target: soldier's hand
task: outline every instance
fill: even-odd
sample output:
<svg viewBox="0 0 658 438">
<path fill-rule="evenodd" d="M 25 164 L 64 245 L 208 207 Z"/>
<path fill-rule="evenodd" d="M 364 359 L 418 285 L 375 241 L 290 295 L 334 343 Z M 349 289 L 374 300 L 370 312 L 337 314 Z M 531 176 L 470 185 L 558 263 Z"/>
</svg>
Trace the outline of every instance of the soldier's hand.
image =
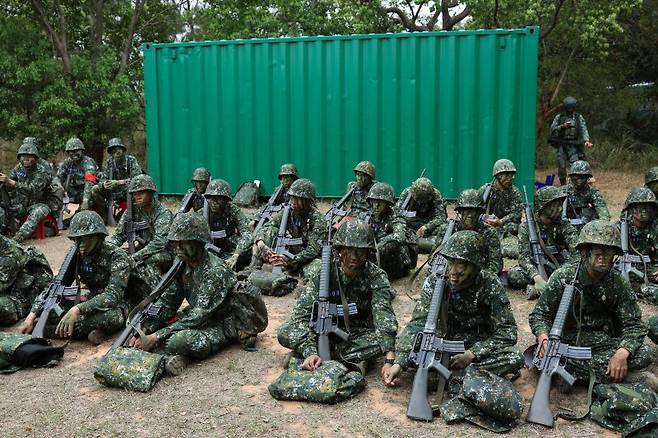
<svg viewBox="0 0 658 438">
<path fill-rule="evenodd" d="M 289 261 L 291 261 L 284 255 L 283 255 L 272 253 L 269 258 L 269 263 L 273 266 L 281 266 L 285 267 L 289 265 Z"/>
<path fill-rule="evenodd" d="M 459 354 L 452 357 L 449 365 L 451 369 L 461 369 L 465 368 L 475 359 L 475 355 L 469 349 L 463 353 Z"/>
<path fill-rule="evenodd" d="M 426 226 L 421 226 L 416 232 L 417 237 L 422 238 L 423 238 L 426 232 Z"/>
<path fill-rule="evenodd" d="M 19 327 L 18 329 L 20 333 L 25 334 L 29 334 L 32 332 L 36 318 L 36 314 L 31 312 L 30 312 L 24 321 Z"/>
<path fill-rule="evenodd" d="M 627 360 L 630 354 L 629 351 L 623 348 L 619 348 L 611 358 L 609 361 L 606 373 L 608 375 L 616 382 L 622 381 L 626 376 L 628 372 L 628 364 Z"/>
<path fill-rule="evenodd" d="M 232 270 L 235 270 L 235 268 L 237 264 L 238 259 L 238 255 L 236 254 L 234 254 L 230 256 L 226 261 L 227 266 Z"/>
<path fill-rule="evenodd" d="M 381 372 L 381 376 L 383 381 L 386 386 L 393 387 L 399 386 L 400 382 L 400 376 L 402 372 L 402 367 L 398 364 L 387 364 L 385 363 L 382 368 Z"/>
<path fill-rule="evenodd" d="M 133 336 L 128 342 L 128 346 L 133 348 L 137 348 L 140 349 L 141 347 L 141 340 L 139 336 Z"/>
<path fill-rule="evenodd" d="M 494 215 L 489 215 L 485 220 L 486 223 L 492 226 L 497 227 L 501 226 L 503 224 L 501 219 L 500 219 Z"/>
<path fill-rule="evenodd" d="M 536 288 L 541 292 L 543 292 L 546 285 L 546 281 L 538 274 L 537 274 L 533 276 L 533 280 Z"/>
<path fill-rule="evenodd" d="M 590 149 L 593 148 L 594 144 L 589 141 L 586 141 L 585 144 L 586 148 Z"/>
<path fill-rule="evenodd" d="M 148 335 L 143 338 L 138 338 L 138 342 L 135 342 L 135 347 L 143 350 L 148 352 L 153 350 L 158 341 L 158 336 L 154 333 L 155 334 Z"/>
<path fill-rule="evenodd" d="M 0 183 L 5 183 L 9 178 L 8 176 L 3 173 L 0 173 Z"/>
<path fill-rule="evenodd" d="M 658 270 L 654 272 L 649 275 L 653 278 L 654 281 L 658 281 Z"/>
<path fill-rule="evenodd" d="M 302 368 L 306 370 L 312 371 L 318 368 L 322 363 L 322 359 L 317 355 L 310 355 L 310 356 L 306 358 L 302 364 Z"/>
<path fill-rule="evenodd" d="M 548 340 L 548 335 L 544 334 L 542 334 L 537 337 L 537 350 L 538 348 L 537 354 L 536 352 L 538 358 L 542 358 L 544 356 L 546 347 Z"/>
<path fill-rule="evenodd" d="M 57 326 L 55 332 L 56 336 L 64 338 L 67 337 L 71 337 L 73 333 L 75 323 L 79 318 L 81 314 L 78 306 L 75 306 L 70 309 L 60 321 Z"/>
</svg>

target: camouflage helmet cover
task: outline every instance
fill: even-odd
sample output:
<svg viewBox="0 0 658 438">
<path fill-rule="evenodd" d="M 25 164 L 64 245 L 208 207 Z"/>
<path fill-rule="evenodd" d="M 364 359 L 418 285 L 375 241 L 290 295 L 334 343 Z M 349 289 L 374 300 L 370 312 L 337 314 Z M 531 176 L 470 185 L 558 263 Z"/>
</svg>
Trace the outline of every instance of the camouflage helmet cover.
<svg viewBox="0 0 658 438">
<path fill-rule="evenodd" d="M 361 172 L 368 175 L 373 179 L 375 178 L 376 170 L 374 164 L 369 161 L 362 161 L 357 164 L 353 170 L 355 171 L 353 172 Z"/>
<path fill-rule="evenodd" d="M 134 177 L 130 180 L 128 188 L 128 192 L 131 193 L 142 191 L 146 191 L 157 192 L 157 188 L 151 176 L 145 174 L 141 174 Z"/>
<path fill-rule="evenodd" d="M 517 172 L 516 168 L 514 164 L 511 160 L 507 159 L 499 159 L 494 163 L 493 168 L 492 175 L 495 176 L 501 173 L 508 172 Z"/>
<path fill-rule="evenodd" d="M 68 236 L 70 238 L 96 234 L 108 235 L 107 229 L 102 219 L 98 213 L 92 210 L 85 210 L 78 213 L 71 219 Z"/>
<path fill-rule="evenodd" d="M 288 175 L 293 176 L 298 179 L 298 171 L 295 165 L 291 163 L 286 163 L 282 165 L 281 165 L 278 177 L 280 179 L 284 176 Z"/>
<path fill-rule="evenodd" d="M 222 179 L 213 179 L 208 185 L 205 192 L 204 196 L 220 196 L 232 199 L 231 189 L 229 183 Z"/>
<path fill-rule="evenodd" d="M 120 138 L 113 138 L 109 140 L 109 141 L 107 149 L 108 153 L 112 148 L 116 147 L 120 147 L 124 149 L 124 150 L 127 149 Z"/>
<path fill-rule="evenodd" d="M 384 200 L 390 204 L 395 204 L 395 197 L 393 189 L 391 185 L 383 182 L 376 182 L 370 189 L 367 196 L 367 200 L 374 199 Z"/>
<path fill-rule="evenodd" d="M 573 97 L 571 96 L 567 96 L 563 101 L 563 107 L 568 108 L 575 108 L 577 104 L 577 100 Z"/>
<path fill-rule="evenodd" d="M 22 144 L 28 143 L 32 144 L 37 148 L 39 147 L 39 143 L 36 137 L 25 137 L 22 142 Z"/>
<path fill-rule="evenodd" d="M 302 178 L 294 181 L 290 187 L 287 195 L 311 200 L 315 200 L 316 195 L 315 186 L 309 179 Z"/>
<path fill-rule="evenodd" d="M 479 209 L 484 210 L 485 208 L 482 197 L 476 189 L 466 189 L 460 193 L 457 199 L 455 207 L 456 210 L 468 208 L 475 208 Z"/>
<path fill-rule="evenodd" d="M 410 190 L 413 198 L 419 201 L 425 201 L 431 199 L 435 192 L 435 189 L 430 179 L 424 177 L 420 177 L 413 182 Z"/>
<path fill-rule="evenodd" d="M 540 211 L 550 203 L 556 200 L 562 200 L 568 196 L 562 189 L 554 186 L 546 186 L 539 189 L 536 194 L 536 200 L 535 207 L 536 211 Z"/>
<path fill-rule="evenodd" d="M 580 232 L 575 247 L 579 248 L 584 245 L 601 245 L 614 248 L 618 254 L 622 254 L 620 230 L 612 222 L 605 220 L 594 220 L 584 225 L 584 226 Z"/>
<path fill-rule="evenodd" d="M 17 157 L 20 157 L 22 155 L 33 155 L 38 157 L 39 153 L 37 143 L 35 137 L 26 137 L 21 145 L 18 149 L 17 153 Z"/>
<path fill-rule="evenodd" d="M 206 182 L 206 183 L 210 181 L 210 173 L 207 169 L 203 167 L 199 167 L 194 170 L 192 176 L 191 181 L 193 182 L 198 181 L 202 182 Z"/>
<path fill-rule="evenodd" d="M 455 233 L 441 246 L 440 253 L 447 258 L 466 261 L 475 265 L 481 269 L 483 264 L 483 255 L 485 250 L 482 238 L 476 231 L 468 230 L 463 230 Z"/>
<path fill-rule="evenodd" d="M 638 204 L 650 204 L 656 206 L 658 205 L 655 194 L 649 188 L 643 187 L 637 187 L 632 189 L 625 201 L 624 205 L 623 210 L 627 210 L 631 205 Z"/>
<path fill-rule="evenodd" d="M 78 138 L 74 136 L 69 139 L 66 143 L 65 147 L 65 151 L 85 150 L 85 148 L 83 142 Z"/>
<path fill-rule="evenodd" d="M 358 219 L 353 219 L 355 220 L 346 221 L 342 224 L 336 233 L 333 240 L 333 246 L 337 248 L 340 247 L 345 247 L 362 248 L 374 250 L 375 246 L 374 235 L 370 226 L 366 223 Z"/>
<path fill-rule="evenodd" d="M 579 175 L 592 176 L 592 170 L 590 165 L 587 161 L 581 160 L 576 160 L 571 166 L 568 175 Z"/>
<path fill-rule="evenodd" d="M 210 229 L 207 221 L 199 212 L 190 211 L 189 212 L 177 214 L 173 220 L 168 233 L 168 240 L 175 241 L 198 241 L 206 243 L 210 242 Z"/>
<path fill-rule="evenodd" d="M 655 166 L 650 168 L 647 172 L 645 176 L 645 184 L 648 184 L 653 182 L 658 181 L 658 166 Z"/>
</svg>

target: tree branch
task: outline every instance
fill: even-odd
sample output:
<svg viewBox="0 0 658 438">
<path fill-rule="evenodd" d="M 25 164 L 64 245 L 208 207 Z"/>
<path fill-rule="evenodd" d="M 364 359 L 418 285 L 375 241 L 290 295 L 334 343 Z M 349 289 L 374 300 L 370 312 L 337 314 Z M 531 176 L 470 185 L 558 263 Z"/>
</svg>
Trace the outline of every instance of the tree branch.
<svg viewBox="0 0 658 438">
<path fill-rule="evenodd" d="M 120 62 L 119 69 L 116 76 L 120 75 L 126 67 L 132 46 L 135 34 L 136 27 L 140 16 L 143 9 L 144 4 L 146 0 L 137 0 L 135 4 L 135 8 L 128 27 L 124 49 L 122 53 Z"/>
<path fill-rule="evenodd" d="M 63 31 L 63 35 L 60 36 L 49 21 L 48 16 L 42 1 L 40 0 L 30 0 L 37 19 L 43 30 L 49 37 L 57 54 L 61 57 L 64 72 L 68 75 L 72 74 L 72 69 L 70 57 L 68 50 L 65 31 L 66 29 L 66 23 L 61 6 L 57 3 L 60 27 Z"/>
<path fill-rule="evenodd" d="M 419 26 L 408 17 L 404 11 L 397 7 L 388 7 L 384 9 L 385 14 L 386 13 L 394 14 L 398 16 L 398 20 L 403 27 L 410 31 L 423 31 L 427 30 L 424 26 Z"/>
<path fill-rule="evenodd" d="M 556 27 L 558 23 L 558 20 L 560 11 L 566 0 L 559 0 L 557 4 L 551 25 L 544 31 L 541 32 L 540 36 L 540 40 L 542 40 L 546 38 Z"/>
</svg>

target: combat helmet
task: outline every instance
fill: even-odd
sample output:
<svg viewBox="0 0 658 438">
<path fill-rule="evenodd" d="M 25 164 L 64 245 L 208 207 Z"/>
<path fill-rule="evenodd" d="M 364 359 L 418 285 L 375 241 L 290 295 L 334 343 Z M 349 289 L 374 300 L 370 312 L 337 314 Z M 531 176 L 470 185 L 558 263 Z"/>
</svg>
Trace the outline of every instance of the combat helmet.
<svg viewBox="0 0 658 438">
<path fill-rule="evenodd" d="M 484 210 L 485 208 L 482 197 L 476 189 L 467 189 L 461 192 L 456 201 L 455 210 L 470 208 L 475 208 L 479 209 Z"/>
<path fill-rule="evenodd" d="M 204 196 L 219 196 L 228 198 L 232 199 L 231 189 L 229 183 L 222 179 L 213 179 L 208 185 L 205 192 Z"/>
<path fill-rule="evenodd" d="M 618 254 L 622 254 L 621 241 L 621 237 L 619 229 L 614 224 L 607 220 L 600 219 L 586 223 L 579 234 L 575 247 L 579 248 L 584 245 L 601 245 L 614 248 Z"/>
<path fill-rule="evenodd" d="M 69 139 L 66 143 L 65 147 L 65 151 L 68 151 L 85 150 L 85 148 L 83 142 L 78 138 L 74 136 Z"/>
<path fill-rule="evenodd" d="M 112 148 L 116 147 L 120 147 L 124 149 L 125 150 L 127 149 L 120 138 L 112 138 L 111 140 L 110 138 L 106 151 L 110 152 Z"/>
<path fill-rule="evenodd" d="M 575 108 L 577 104 L 577 100 L 573 97 L 571 96 L 567 96 L 563 101 L 563 107 L 566 109 L 573 109 Z"/>
<path fill-rule="evenodd" d="M 282 165 L 279 172 L 278 177 L 280 179 L 284 176 L 289 175 L 295 177 L 295 179 L 299 178 L 298 173 L 298 171 L 295 165 L 291 163 L 286 163 Z"/>
<path fill-rule="evenodd" d="M 635 204 L 641 204 L 643 203 L 658 206 L 658 203 L 654 194 L 649 188 L 645 187 L 637 187 L 632 189 L 625 201 L 624 205 L 623 210 L 627 210 L 631 206 Z"/>
<path fill-rule="evenodd" d="M 650 184 L 650 183 L 658 181 L 658 166 L 655 166 L 650 168 L 647 172 L 645 176 L 645 184 Z"/>
<path fill-rule="evenodd" d="M 567 194 L 561 189 L 557 187 L 553 186 L 546 186 L 539 189 L 536 193 L 536 198 L 535 207 L 536 211 L 540 211 L 550 203 L 556 200 L 562 200 L 566 198 Z"/>
<path fill-rule="evenodd" d="M 434 195 L 435 189 L 430 179 L 424 177 L 420 177 L 413 182 L 410 190 L 413 198 L 418 201 L 422 202 L 430 200 Z M 440 193 L 439 196 L 440 199 Z"/>
<path fill-rule="evenodd" d="M 395 198 L 393 189 L 391 185 L 383 182 L 376 182 L 370 189 L 367 195 L 367 200 L 374 199 L 384 200 L 385 201 L 392 205 L 395 203 Z"/>
<path fill-rule="evenodd" d="M 577 160 L 572 164 L 568 173 L 569 176 L 573 175 L 577 175 L 592 176 L 592 172 L 590 164 L 586 161 L 582 160 Z"/>
<path fill-rule="evenodd" d="M 108 235 L 106 227 L 100 215 L 96 212 L 92 210 L 83 210 L 73 216 L 70 223 L 68 237 L 71 238 L 97 234 Z"/>
<path fill-rule="evenodd" d="M 315 200 L 316 193 L 314 184 L 308 179 L 302 178 L 294 181 L 290 187 L 287 195 L 311 200 Z"/>
<path fill-rule="evenodd" d="M 196 181 L 209 183 L 210 179 L 210 173 L 207 169 L 203 167 L 199 167 L 193 171 L 191 181 L 194 182 Z"/>
<path fill-rule="evenodd" d="M 207 221 L 199 212 L 190 211 L 185 213 L 180 213 L 175 216 L 171 224 L 168 235 L 168 240 L 173 241 L 183 241 L 187 240 L 194 241 L 198 241 L 206 243 L 210 242 L 210 229 Z"/>
<path fill-rule="evenodd" d="M 21 145 L 18 149 L 17 153 L 17 157 L 20 157 L 22 155 L 33 155 L 38 157 L 39 153 L 37 143 L 35 137 L 26 137 Z"/>
<path fill-rule="evenodd" d="M 369 161 L 362 161 L 357 164 L 353 170 L 355 171 L 353 172 L 361 172 L 368 175 L 373 179 L 375 178 L 376 169 L 374 165 L 374 164 Z"/>
<path fill-rule="evenodd" d="M 509 172 L 517 172 L 516 168 L 514 164 L 511 160 L 507 159 L 499 159 L 494 163 L 493 168 L 492 174 L 494 177 L 500 173 Z"/>
<path fill-rule="evenodd" d="M 333 239 L 333 244 L 334 248 L 343 247 L 361 248 L 375 250 L 375 244 L 374 235 L 370 226 L 366 223 L 358 219 L 355 219 L 350 221 L 346 221 L 340 226 Z"/>
<path fill-rule="evenodd" d="M 145 174 L 141 174 L 134 177 L 130 180 L 128 188 L 128 192 L 131 193 L 142 191 L 146 191 L 157 192 L 157 188 L 151 176 Z"/>
<path fill-rule="evenodd" d="M 466 261 L 471 263 L 482 269 L 484 261 L 482 255 L 485 250 L 481 235 L 475 231 L 467 230 L 455 232 L 441 247 L 440 252 L 444 257 L 454 259 Z"/>
</svg>

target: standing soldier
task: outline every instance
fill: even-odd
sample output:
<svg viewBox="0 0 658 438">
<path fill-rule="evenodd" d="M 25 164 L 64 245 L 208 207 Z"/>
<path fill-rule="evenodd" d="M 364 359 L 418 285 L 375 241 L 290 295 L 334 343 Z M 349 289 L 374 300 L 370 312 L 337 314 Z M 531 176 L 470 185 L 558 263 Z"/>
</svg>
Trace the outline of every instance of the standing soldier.
<svg viewBox="0 0 658 438">
<path fill-rule="evenodd" d="M 436 233 L 440 225 L 446 223 L 447 219 L 447 214 L 444 202 L 440 191 L 434 187 L 432 183 L 428 178 L 421 177 L 413 182 L 412 186 L 405 189 L 402 192 L 396 206 L 402 213 L 406 220 L 407 227 L 416 233 L 418 240 L 418 246 L 419 252 L 430 252 L 436 243 Z M 405 210 L 403 205 L 410 193 L 411 197 Z"/>
<path fill-rule="evenodd" d="M 249 228 L 248 220 L 239 207 L 232 203 L 231 189 L 228 183 L 221 179 L 213 179 L 205 191 L 205 197 L 209 206 L 204 210 L 211 232 L 225 232 L 225 237 L 211 239 L 212 243 L 221 250 L 220 258 L 224 258 L 230 269 L 238 271 L 250 263 L 252 242 L 253 238 Z"/>
<path fill-rule="evenodd" d="M 126 189 L 131 179 L 138 175 L 142 174 L 142 170 L 137 160 L 134 156 L 127 154 L 127 148 L 119 138 L 112 138 L 108 144 L 107 151 L 110 156 L 103 167 L 101 179 L 99 184 L 93 187 L 92 192 L 92 199 L 95 204 L 104 209 L 106 208 L 108 202 L 126 201 Z"/>
<path fill-rule="evenodd" d="M 360 219 L 369 224 L 375 237 L 376 246 L 379 257 L 379 265 L 387 274 L 390 281 L 407 275 L 410 269 L 415 268 L 418 256 L 417 238 L 413 231 L 407 228 L 405 218 L 394 208 L 395 200 L 393 189 L 388 183 L 376 182 L 371 188 L 367 196 L 369 212 L 359 214 Z"/>
<path fill-rule="evenodd" d="M 110 241 L 113 244 L 120 247 L 128 240 L 128 228 L 140 222 L 144 223 L 144 228 L 135 231 L 135 244 L 138 244 L 138 248 L 132 257 L 136 264 L 135 268 L 140 275 L 144 275 L 142 271 L 142 266 L 151 266 L 162 273 L 167 270 L 173 259 L 172 253 L 165 248 L 170 225 L 173 217 L 172 212 L 159 202 L 156 196 L 157 188 L 152 178 L 145 174 L 140 174 L 130 180 L 128 191 L 131 195 L 133 204 L 132 221 L 127 228 L 125 213 L 121 218 Z"/>
<path fill-rule="evenodd" d="M 522 214 L 522 201 L 520 191 L 512 184 L 516 171 L 514 163 L 507 159 L 498 159 L 493 166 L 493 172 L 494 181 L 484 185 L 480 188 L 485 206 L 485 222 L 495 228 L 501 241 L 501 253 L 503 257 L 518 258 L 518 241 L 517 236 Z"/>
<path fill-rule="evenodd" d="M 397 321 L 390 302 L 391 288 L 385 272 L 369 260 L 375 248 L 373 233 L 368 225 L 357 219 L 342 223 L 333 240 L 334 260 L 331 264 L 329 284 L 330 295 L 329 300 L 338 306 L 344 303 L 353 303 L 357 309 L 356 314 L 344 315 L 337 320 L 339 328 L 349 333 L 349 338 L 345 341 L 333 336 L 329 338 L 332 359 L 355 367 L 365 376 L 368 361 L 384 355 L 385 361 L 382 372 L 389 369 L 395 358 L 394 346 L 397 329 Z M 318 349 L 318 338 L 314 329 L 308 325 L 314 310 L 314 304 L 318 301 L 320 284 L 320 271 L 316 270 L 310 277 L 303 292 L 295 304 L 290 319 L 277 330 L 278 341 L 281 345 L 292 350 L 293 354 L 303 360 L 302 367 L 307 370 L 316 370 L 322 363 Z"/>
<path fill-rule="evenodd" d="M 651 189 L 654 194 L 658 197 L 658 166 L 654 167 L 651 167 L 647 172 L 645 176 L 645 187 Z"/>
<path fill-rule="evenodd" d="M 563 100 L 563 111 L 555 116 L 550 128 L 550 137 L 549 142 L 555 146 L 558 150 L 558 174 L 561 186 L 566 184 L 566 179 L 567 165 L 572 165 L 576 160 L 585 160 L 585 153 L 583 147 L 591 148 L 592 146 L 584 117 L 580 114 L 575 112 L 577 101 L 574 97 L 568 96 Z"/>
<path fill-rule="evenodd" d="M 210 172 L 205 168 L 201 167 L 194 170 L 191 180 L 193 187 L 187 190 L 183 198 L 182 204 L 183 212 L 189 211 L 191 209 L 194 211 L 198 211 L 204 208 L 204 196 L 211 179 Z"/>
<path fill-rule="evenodd" d="M 42 253 L 36 247 L 23 248 L 14 241 L 0 235 L 0 276 L 0 326 L 6 326 L 14 324 L 28 314 L 33 301 L 42 290 L 47 287 L 52 279 L 52 271 L 48 262 Z"/>
<path fill-rule="evenodd" d="M 562 218 L 562 207 L 566 194 L 560 188 L 552 186 L 546 186 L 537 191 L 533 218 L 540 245 L 547 260 L 545 267 L 548 276 L 563 264 L 572 259 L 578 234 L 576 230 L 567 220 Z M 509 273 L 509 283 L 511 287 L 518 289 L 527 288 L 528 299 L 535 299 L 541 294 L 546 282 L 541 276 L 533 257 L 527 221 L 526 217 L 526 222 L 519 227 L 519 264 L 511 269 Z"/>
<path fill-rule="evenodd" d="M 369 192 L 375 182 L 375 178 L 376 170 L 374 165 L 368 161 L 362 161 L 357 164 L 354 169 L 355 177 L 355 181 L 348 182 L 346 193 L 352 191 L 349 202 L 350 206 L 346 211 L 352 216 L 356 216 L 360 213 L 367 212 L 369 209 L 367 198 Z"/>
<path fill-rule="evenodd" d="M 592 176 L 592 171 L 588 162 L 581 160 L 572 163 L 569 172 L 569 182 L 565 188 L 567 196 L 564 213 L 574 227 L 579 231 L 587 223 L 596 219 L 601 219 L 610 220 L 610 215 L 605 201 L 600 191 L 589 184 L 588 181 Z"/>
<path fill-rule="evenodd" d="M 79 204 L 81 210 L 85 210 L 89 208 L 92 187 L 97 183 L 98 166 L 91 157 L 84 155 L 85 148 L 83 143 L 78 137 L 72 137 L 66 143 L 65 150 L 68 156 L 60 165 L 57 172 L 57 176 L 60 182 L 64 185 L 64 189 L 69 198 L 72 203 Z"/>
</svg>

